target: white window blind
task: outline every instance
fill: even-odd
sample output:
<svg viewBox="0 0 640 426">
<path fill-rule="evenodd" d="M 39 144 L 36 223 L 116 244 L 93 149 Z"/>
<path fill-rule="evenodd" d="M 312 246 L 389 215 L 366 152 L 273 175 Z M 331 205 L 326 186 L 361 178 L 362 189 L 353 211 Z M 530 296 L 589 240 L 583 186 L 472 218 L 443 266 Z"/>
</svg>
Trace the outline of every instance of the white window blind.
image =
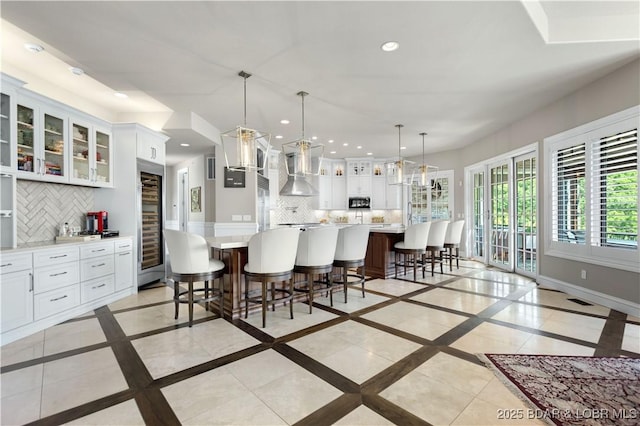
<svg viewBox="0 0 640 426">
<path fill-rule="evenodd" d="M 591 245 L 595 246 L 637 249 L 638 239 L 638 149 L 637 129 L 627 131 L 592 141 L 591 156 Z"/>
<path fill-rule="evenodd" d="M 553 240 L 578 244 L 585 244 L 585 224 L 586 220 L 585 209 L 585 190 L 586 152 L 584 143 L 562 148 L 554 152 L 552 175 L 552 183 L 554 190 L 552 201 L 553 217 Z"/>
</svg>

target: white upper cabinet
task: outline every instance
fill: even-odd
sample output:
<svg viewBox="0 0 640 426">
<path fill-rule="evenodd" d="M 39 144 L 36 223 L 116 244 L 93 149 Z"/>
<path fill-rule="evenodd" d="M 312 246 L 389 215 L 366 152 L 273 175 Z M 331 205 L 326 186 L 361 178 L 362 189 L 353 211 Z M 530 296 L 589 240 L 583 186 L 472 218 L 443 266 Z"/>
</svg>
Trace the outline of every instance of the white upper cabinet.
<svg viewBox="0 0 640 426">
<path fill-rule="evenodd" d="M 3 172 L 15 172 L 17 155 L 16 152 L 16 105 L 17 89 L 25 83 L 1 73 L 0 74 L 0 169 Z"/>
<path fill-rule="evenodd" d="M 157 133 L 152 134 L 140 130 L 137 135 L 137 158 L 163 165 L 165 164 L 165 143 L 168 138 L 158 138 Z"/>
<path fill-rule="evenodd" d="M 67 123 L 66 112 L 53 104 L 35 96 L 25 95 L 18 95 L 16 117 L 16 152 L 17 178 L 43 180 L 62 183 L 68 182 L 67 161 L 68 150 Z"/>
<path fill-rule="evenodd" d="M 347 160 L 347 196 L 371 196 L 372 188 L 371 172 L 372 162 L 369 160 Z"/>
<path fill-rule="evenodd" d="M 99 187 L 113 187 L 113 181 L 113 145 L 111 132 L 105 127 L 77 118 L 71 118 L 70 122 L 71 146 L 70 168 L 72 172 L 70 179 L 70 183 Z"/>
</svg>

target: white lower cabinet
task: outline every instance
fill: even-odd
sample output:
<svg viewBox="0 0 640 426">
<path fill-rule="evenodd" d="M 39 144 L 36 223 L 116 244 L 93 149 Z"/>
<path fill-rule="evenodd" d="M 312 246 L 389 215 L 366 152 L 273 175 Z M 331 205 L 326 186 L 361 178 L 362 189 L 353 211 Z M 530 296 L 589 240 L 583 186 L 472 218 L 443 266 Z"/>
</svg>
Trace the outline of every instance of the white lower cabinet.
<svg viewBox="0 0 640 426">
<path fill-rule="evenodd" d="M 1 330 L 3 333 L 29 323 L 33 321 L 33 275 L 31 269 L 23 271 L 15 272 L 1 275 L 0 279 L 1 301 Z"/>
<path fill-rule="evenodd" d="M 78 284 L 73 285 L 50 291 L 34 295 L 34 320 L 39 320 L 68 310 L 80 304 L 80 288 Z"/>
<path fill-rule="evenodd" d="M 128 240 L 116 243 L 115 248 L 114 262 L 115 272 L 115 291 L 119 291 L 125 289 L 133 287 L 133 247 L 132 240 Z"/>
<path fill-rule="evenodd" d="M 113 275 L 109 275 L 87 281 L 83 281 L 81 287 L 81 303 L 87 303 L 115 292 L 114 279 Z"/>
<path fill-rule="evenodd" d="M 2 345 L 114 301 L 136 291 L 134 284 L 133 242 L 131 238 L 117 238 L 96 242 L 60 244 L 43 248 L 36 248 L 15 253 L 0 251 L 0 263 L 1 317 Z"/>
</svg>

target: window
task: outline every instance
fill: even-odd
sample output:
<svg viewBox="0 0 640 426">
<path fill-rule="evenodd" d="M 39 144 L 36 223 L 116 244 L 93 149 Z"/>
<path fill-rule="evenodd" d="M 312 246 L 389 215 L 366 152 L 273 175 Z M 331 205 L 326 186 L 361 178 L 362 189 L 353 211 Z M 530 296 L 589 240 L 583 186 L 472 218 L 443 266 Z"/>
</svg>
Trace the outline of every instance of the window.
<svg viewBox="0 0 640 426">
<path fill-rule="evenodd" d="M 638 212 L 639 193 L 638 182 L 638 128 L 639 108 L 636 107 L 546 139 L 547 156 L 546 191 L 551 204 L 547 220 L 549 232 L 547 254 L 635 271 L 640 271 L 638 252 L 639 219 Z"/>
</svg>

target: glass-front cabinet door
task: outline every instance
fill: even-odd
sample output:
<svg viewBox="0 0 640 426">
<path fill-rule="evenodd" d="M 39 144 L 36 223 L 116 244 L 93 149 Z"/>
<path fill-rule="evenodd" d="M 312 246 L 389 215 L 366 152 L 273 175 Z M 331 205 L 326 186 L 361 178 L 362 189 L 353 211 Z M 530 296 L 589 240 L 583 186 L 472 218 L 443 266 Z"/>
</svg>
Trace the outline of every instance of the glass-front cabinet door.
<svg viewBox="0 0 640 426">
<path fill-rule="evenodd" d="M 65 164 L 66 143 L 67 139 L 65 136 L 66 128 L 64 119 L 44 112 L 43 117 L 43 141 L 42 174 L 54 180 L 56 179 L 65 180 L 67 175 Z"/>
<path fill-rule="evenodd" d="M 11 169 L 12 165 L 11 140 L 12 129 L 11 118 L 11 96 L 2 92 L 0 95 L 0 165 L 2 168 Z"/>
<path fill-rule="evenodd" d="M 95 130 L 95 183 L 100 186 L 112 186 L 112 139 L 111 134 L 104 130 Z"/>
<path fill-rule="evenodd" d="M 93 181 L 93 171 L 90 164 L 91 154 L 89 137 L 90 133 L 89 126 L 76 123 L 72 123 L 71 127 L 72 153 L 71 167 L 72 173 L 71 180 L 77 183 L 87 183 Z"/>
<path fill-rule="evenodd" d="M 26 174 L 35 174 L 39 172 L 40 165 L 39 160 L 36 156 L 36 151 L 34 130 L 35 124 L 35 109 L 25 105 L 17 104 L 17 120 L 16 124 L 17 130 L 17 170 Z"/>
</svg>

